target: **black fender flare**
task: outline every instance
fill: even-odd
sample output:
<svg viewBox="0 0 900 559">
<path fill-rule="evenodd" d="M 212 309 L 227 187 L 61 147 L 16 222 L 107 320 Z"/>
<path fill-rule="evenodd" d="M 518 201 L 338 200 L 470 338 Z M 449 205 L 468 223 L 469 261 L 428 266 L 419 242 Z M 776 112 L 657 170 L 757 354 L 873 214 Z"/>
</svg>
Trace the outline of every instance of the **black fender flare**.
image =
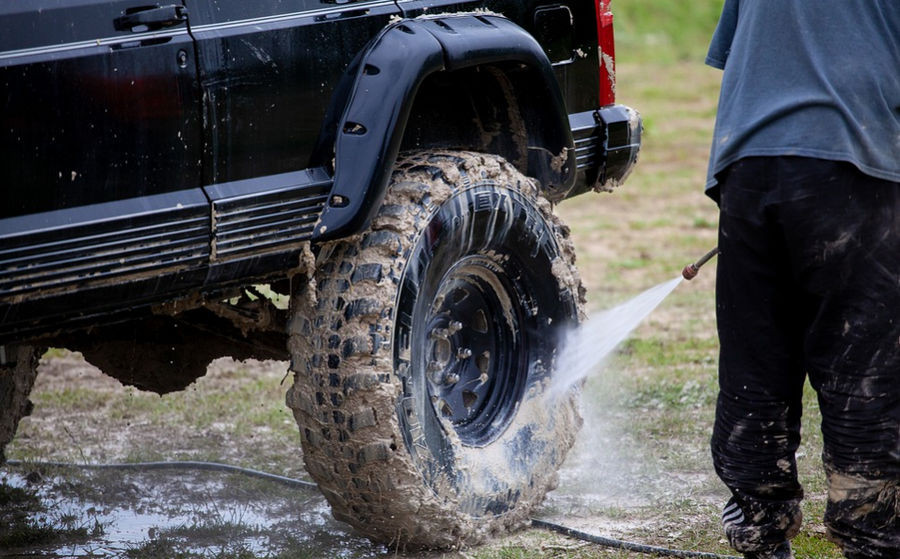
<svg viewBox="0 0 900 559">
<path fill-rule="evenodd" d="M 576 170 L 574 143 L 563 98 L 549 60 L 538 42 L 525 30 L 502 16 L 479 14 L 456 14 L 444 16 L 400 20 L 385 27 L 356 59 L 335 92 L 314 157 L 321 159 L 334 148 L 334 178 L 332 190 L 312 237 L 315 243 L 355 234 L 369 226 L 383 199 L 416 93 L 425 79 L 434 72 L 457 70 L 480 65 L 514 62 L 535 74 L 535 82 L 544 86 L 543 91 L 529 93 L 543 96 L 550 126 L 545 129 L 546 144 L 530 154 L 529 170 L 553 199 L 562 199 L 575 184 Z"/>
</svg>

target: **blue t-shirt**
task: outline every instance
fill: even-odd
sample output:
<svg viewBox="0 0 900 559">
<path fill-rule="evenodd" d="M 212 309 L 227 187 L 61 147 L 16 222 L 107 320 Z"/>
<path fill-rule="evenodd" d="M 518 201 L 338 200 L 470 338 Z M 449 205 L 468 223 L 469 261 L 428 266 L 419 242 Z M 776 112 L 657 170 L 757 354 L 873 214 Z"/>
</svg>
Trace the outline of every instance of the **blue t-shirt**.
<svg viewBox="0 0 900 559">
<path fill-rule="evenodd" d="M 781 156 L 792 155 L 851 162 L 869 176 L 900 182 L 900 0 L 726 0 L 706 61 L 711 66 L 724 70 L 707 180 L 707 192 L 717 200 L 715 175 L 740 158 L 751 156 Z"/>
</svg>

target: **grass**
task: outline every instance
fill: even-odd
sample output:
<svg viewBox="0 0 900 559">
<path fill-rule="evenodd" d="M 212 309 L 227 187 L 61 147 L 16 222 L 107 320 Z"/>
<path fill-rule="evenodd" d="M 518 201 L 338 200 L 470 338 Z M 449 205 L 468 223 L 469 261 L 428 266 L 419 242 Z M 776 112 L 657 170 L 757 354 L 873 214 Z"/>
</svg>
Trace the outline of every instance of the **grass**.
<svg viewBox="0 0 900 559">
<path fill-rule="evenodd" d="M 149 540 L 127 550 L 124 555 L 129 559 L 256 559 L 258 556 L 250 550 L 239 546 L 225 546 L 212 552 L 196 552 L 185 550 L 182 542 L 176 539 L 165 536 L 161 536 Z"/>
<path fill-rule="evenodd" d="M 200 521 L 172 528 L 157 531 L 146 541 L 127 550 L 126 555 L 129 559 L 256 559 L 258 555 L 242 542 L 246 539 L 258 537 L 265 533 L 263 527 L 246 525 L 238 519 L 232 520 L 224 519 L 214 511 L 211 515 L 203 517 Z M 189 551 L 203 547 L 205 551 Z"/>
<path fill-rule="evenodd" d="M 615 16 L 617 61 L 661 61 L 702 60 L 709 42 L 711 31 L 717 22 L 724 0 L 714 0 L 702 2 L 684 2 L 680 0 L 614 0 L 611 5 Z"/>
</svg>

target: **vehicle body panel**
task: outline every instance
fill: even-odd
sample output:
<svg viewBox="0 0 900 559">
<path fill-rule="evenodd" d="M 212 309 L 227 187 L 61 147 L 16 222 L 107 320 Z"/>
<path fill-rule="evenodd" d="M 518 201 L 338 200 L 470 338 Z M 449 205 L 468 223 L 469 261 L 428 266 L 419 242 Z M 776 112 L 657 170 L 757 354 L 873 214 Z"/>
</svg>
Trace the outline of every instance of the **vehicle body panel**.
<svg viewBox="0 0 900 559">
<path fill-rule="evenodd" d="M 133 1 L 61 3 L 48 1 L 28 2 L 29 12 L 7 13 L 26 3 L 6 3 L 0 10 L 4 31 L 0 40 L 0 97 L 4 102 L 3 126 L 0 130 L 0 164 L 3 186 L 0 190 L 0 219 L 202 187 L 198 162 L 201 158 L 201 97 L 196 81 L 193 44 L 185 25 L 159 30 L 116 30 L 114 22 Z"/>
<path fill-rule="evenodd" d="M 597 108 L 598 69 L 599 61 L 593 0 L 565 0 L 558 2 L 550 2 L 539 0 L 494 0 L 465 2 L 442 0 L 397 0 L 405 17 L 416 17 L 426 14 L 469 12 L 477 11 L 501 14 L 523 28 L 544 46 L 552 66 L 570 114 Z M 554 13 L 558 10 L 563 10 L 569 14 L 569 21 L 561 21 Z"/>
<path fill-rule="evenodd" d="M 593 0 L 452 2 L 416 0 L 264 0 L 253 2 L 198 0 L 151 5 L 135 0 L 93 1 L 25 0 L 0 6 L 0 26 L 11 31 L 0 36 L 0 98 L 5 101 L 0 130 L 0 344 L 51 334 L 62 325 L 78 327 L 121 319 L 155 304 L 216 298 L 234 286 L 288 276 L 299 269 L 301 254 L 329 213 L 342 214 L 330 236 L 350 235 L 363 228 L 382 197 L 383 187 L 405 133 L 404 120 L 421 81 L 429 75 L 462 73 L 483 67 L 509 80 L 509 94 L 527 91 L 517 102 L 524 118 L 528 154 L 519 167 L 540 179 L 551 198 L 579 193 L 630 169 L 640 142 L 634 119 L 614 106 L 598 108 L 597 24 Z M 403 15 L 426 43 L 395 41 L 378 51 L 378 38 L 395 32 Z M 426 108 L 440 111 L 443 92 L 432 82 Z M 367 75 L 365 57 L 378 55 L 382 76 Z M 617 154 L 615 173 L 607 174 L 607 154 Z M 367 134 L 352 132 L 365 118 Z"/>
<path fill-rule="evenodd" d="M 393 1 L 365 0 L 339 5 L 313 0 L 267 0 L 251 2 L 188 1 L 191 12 L 191 32 L 197 42 L 200 79 L 205 99 L 204 180 L 208 185 L 294 171 L 313 166 L 311 158 L 333 90 L 353 58 L 399 11 Z"/>
</svg>

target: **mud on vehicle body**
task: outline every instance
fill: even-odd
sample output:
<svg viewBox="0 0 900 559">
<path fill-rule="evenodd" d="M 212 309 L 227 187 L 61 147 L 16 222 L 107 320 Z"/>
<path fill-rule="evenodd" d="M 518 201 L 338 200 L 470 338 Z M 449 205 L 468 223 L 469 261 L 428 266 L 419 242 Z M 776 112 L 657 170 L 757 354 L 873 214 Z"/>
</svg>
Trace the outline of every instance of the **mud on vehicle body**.
<svg viewBox="0 0 900 559">
<path fill-rule="evenodd" d="M 583 296 L 566 227 L 552 214 L 552 202 L 620 184 L 634 165 L 640 144 L 640 119 L 632 109 L 616 104 L 612 17 L 606 0 L 533 1 L 313 0 L 234 2 L 203 0 L 151 4 L 124 0 L 70 3 L 29 0 L 0 6 L 0 94 L 5 103 L 0 133 L 0 381 L 0 453 L 28 405 L 40 347 L 68 347 L 124 383 L 161 393 L 185 388 L 217 357 L 290 359 L 295 381 L 286 398 L 299 424 L 306 466 L 339 517 L 374 539 L 408 547 L 451 547 L 518 525 L 551 487 L 579 424 L 573 397 L 549 407 L 542 402 L 543 387 L 552 374 L 560 332 L 579 321 Z"/>
</svg>

